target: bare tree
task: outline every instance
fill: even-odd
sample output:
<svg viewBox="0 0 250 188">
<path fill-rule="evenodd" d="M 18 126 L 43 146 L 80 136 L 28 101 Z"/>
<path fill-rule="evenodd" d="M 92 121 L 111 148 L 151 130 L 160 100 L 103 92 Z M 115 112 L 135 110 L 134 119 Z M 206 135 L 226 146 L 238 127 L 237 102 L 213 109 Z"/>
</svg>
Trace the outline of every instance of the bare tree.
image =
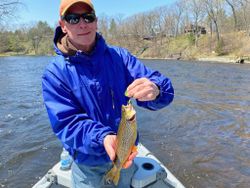
<svg viewBox="0 0 250 188">
<path fill-rule="evenodd" d="M 178 0 L 178 1 L 174 3 L 173 8 L 173 15 L 175 19 L 175 38 L 179 33 L 180 35 L 180 31 L 179 30 L 182 17 L 183 14 L 185 9 L 185 1 L 183 0 Z"/>
<path fill-rule="evenodd" d="M 242 19 L 243 25 L 243 29 L 245 29 L 249 34 L 249 27 L 250 21 L 249 23 L 250 18 L 248 13 L 250 8 L 250 1 L 248 0 L 239 0 L 240 8 L 240 16 L 241 16 L 243 20 Z"/>
<path fill-rule="evenodd" d="M 220 34 L 219 30 L 218 21 L 219 14 L 222 9 L 222 6 L 223 0 L 204 0 L 204 2 L 206 9 L 208 15 L 210 20 L 213 22 L 215 29 L 217 42 L 221 41 L 220 40 Z"/>
<path fill-rule="evenodd" d="M 156 26 L 158 34 L 158 35 L 160 38 L 160 43 L 162 46 L 163 42 L 163 38 L 167 35 L 166 34 L 164 30 L 164 13 L 166 9 L 164 7 L 160 7 L 154 10 L 154 11 L 157 18 L 156 21 Z"/>
<path fill-rule="evenodd" d="M 203 4 L 203 0 L 190 0 L 187 2 L 188 10 L 189 8 L 189 13 L 191 17 L 191 19 L 194 23 L 195 30 L 194 35 L 195 33 L 195 45 L 197 48 L 198 44 L 198 40 L 199 34 L 198 28 L 199 24 L 202 20 L 204 17 L 205 13 Z"/>
<path fill-rule="evenodd" d="M 109 27 L 109 21 L 110 23 L 108 16 L 104 14 L 102 14 L 102 15 L 98 17 L 98 30 L 104 37 L 108 39 L 108 37 L 109 31 L 108 33 Z"/>
<path fill-rule="evenodd" d="M 145 32 L 145 15 L 141 13 L 140 14 L 136 14 L 132 16 L 126 18 L 121 25 L 119 25 L 120 36 L 123 40 L 121 41 L 124 42 L 124 46 L 127 48 L 131 49 L 131 51 L 135 51 L 141 44 L 141 39 Z"/>
<path fill-rule="evenodd" d="M 19 1 L 21 0 L 1 0 L 0 3 L 0 23 L 4 21 L 6 18 L 13 17 L 17 11 L 17 8 L 21 5 L 23 4 Z"/>
<path fill-rule="evenodd" d="M 238 27 L 238 21 L 236 11 L 236 9 L 240 2 L 237 0 L 225 0 L 227 4 L 228 4 L 232 11 L 234 22 L 234 29 L 236 32 L 239 28 Z"/>
<path fill-rule="evenodd" d="M 127 30 L 129 35 L 131 35 L 136 38 L 139 39 L 144 36 L 149 34 L 148 30 L 149 31 L 150 29 L 148 28 L 151 28 L 151 24 L 149 23 L 150 22 L 147 17 L 147 14 L 145 13 L 139 13 L 141 14 L 137 14 L 128 18 L 125 23 L 129 26 L 128 27 Z M 148 25 L 147 25 L 148 23 L 150 24 Z"/>
<path fill-rule="evenodd" d="M 163 25 L 165 32 L 166 36 L 167 36 L 171 37 L 175 35 L 175 19 L 172 8 L 170 7 L 165 7 L 164 9 L 166 10 L 161 13 L 163 13 L 162 17 L 163 15 Z"/>
</svg>

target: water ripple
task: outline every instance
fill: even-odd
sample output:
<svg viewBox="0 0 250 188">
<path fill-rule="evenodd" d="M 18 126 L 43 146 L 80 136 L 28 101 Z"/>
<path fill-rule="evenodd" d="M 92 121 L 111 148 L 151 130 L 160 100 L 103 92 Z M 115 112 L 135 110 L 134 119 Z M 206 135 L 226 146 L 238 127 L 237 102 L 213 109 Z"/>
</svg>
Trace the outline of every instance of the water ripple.
<svg viewBox="0 0 250 188">
<path fill-rule="evenodd" d="M 168 107 L 156 112 L 149 111 L 136 107 L 141 142 L 153 152 L 182 182 L 187 187 L 225 187 L 232 188 L 237 187 L 248 188 L 250 184 L 250 83 L 250 65 L 228 65 L 216 63 L 199 63 L 182 61 L 144 60 L 146 64 L 171 78 L 175 89 L 175 101 Z M 50 57 L 12 57 L 8 58 L 0 58 L 0 141 L 0 187 L 16 187 L 17 183 L 21 187 L 29 187 L 35 183 L 39 177 L 43 176 L 52 165 L 58 161 L 61 150 L 61 144 L 52 132 L 42 100 L 41 87 L 41 75 Z"/>
</svg>

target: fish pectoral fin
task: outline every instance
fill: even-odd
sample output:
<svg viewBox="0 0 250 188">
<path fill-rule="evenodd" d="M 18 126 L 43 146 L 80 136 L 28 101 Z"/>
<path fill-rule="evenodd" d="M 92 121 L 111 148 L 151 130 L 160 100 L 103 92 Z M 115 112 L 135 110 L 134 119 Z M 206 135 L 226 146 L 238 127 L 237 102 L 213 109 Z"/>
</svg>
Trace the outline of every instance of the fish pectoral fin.
<svg viewBox="0 0 250 188">
<path fill-rule="evenodd" d="M 132 148 L 132 152 L 137 152 L 138 150 L 137 146 L 134 145 Z"/>
<path fill-rule="evenodd" d="M 127 159 L 124 163 L 122 167 L 122 168 L 126 168 L 125 169 L 130 167 L 132 163 L 131 161 L 134 160 L 134 159 L 138 153 L 137 146 L 133 145 L 135 146 L 132 146 L 130 155 L 129 155 Z"/>
</svg>

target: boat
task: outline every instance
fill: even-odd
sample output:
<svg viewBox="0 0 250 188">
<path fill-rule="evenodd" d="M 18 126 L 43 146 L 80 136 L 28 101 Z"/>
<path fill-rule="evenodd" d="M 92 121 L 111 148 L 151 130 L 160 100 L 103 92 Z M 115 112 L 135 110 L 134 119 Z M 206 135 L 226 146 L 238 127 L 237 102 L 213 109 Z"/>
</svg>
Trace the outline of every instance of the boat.
<svg viewBox="0 0 250 188">
<path fill-rule="evenodd" d="M 138 154 L 134 161 L 138 169 L 136 171 L 131 182 L 131 187 L 136 188 L 142 188 L 146 187 L 155 188 L 185 188 L 183 184 L 161 163 L 145 146 L 140 143 L 138 145 Z M 60 186 L 69 187 L 71 186 L 71 170 L 63 170 L 60 168 L 61 164 L 59 162 L 53 166 L 32 188 L 48 188 Z"/>
</svg>

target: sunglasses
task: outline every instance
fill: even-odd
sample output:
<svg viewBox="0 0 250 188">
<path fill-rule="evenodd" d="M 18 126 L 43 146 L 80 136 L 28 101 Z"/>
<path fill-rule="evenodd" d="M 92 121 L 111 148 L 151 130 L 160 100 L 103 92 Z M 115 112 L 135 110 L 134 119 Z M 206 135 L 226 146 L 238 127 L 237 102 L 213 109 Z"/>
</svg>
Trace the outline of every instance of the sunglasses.
<svg viewBox="0 0 250 188">
<path fill-rule="evenodd" d="M 73 24 L 78 24 L 80 20 L 80 18 L 83 18 L 84 22 L 87 23 L 92 23 L 96 20 L 96 16 L 95 13 L 85 13 L 81 14 L 69 13 L 71 14 L 67 14 L 61 18 L 70 24 L 75 25 Z"/>
</svg>

